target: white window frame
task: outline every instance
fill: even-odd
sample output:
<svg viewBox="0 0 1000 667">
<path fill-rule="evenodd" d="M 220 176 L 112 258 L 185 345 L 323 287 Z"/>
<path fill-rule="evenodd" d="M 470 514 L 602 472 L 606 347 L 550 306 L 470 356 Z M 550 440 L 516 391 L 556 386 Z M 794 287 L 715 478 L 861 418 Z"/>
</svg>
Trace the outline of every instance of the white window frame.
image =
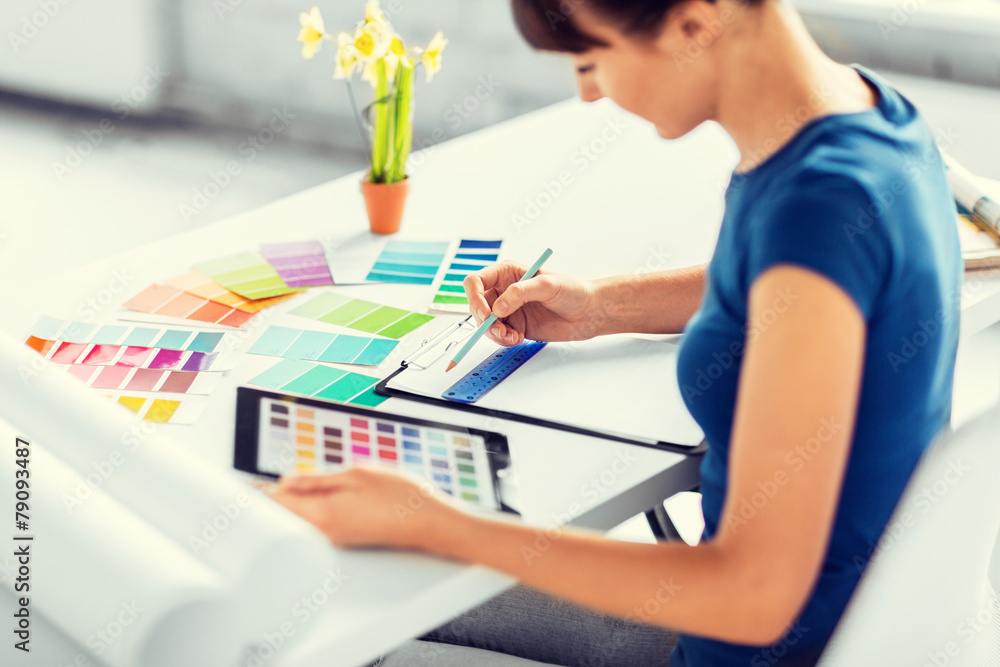
<svg viewBox="0 0 1000 667">
<path fill-rule="evenodd" d="M 792 0 L 820 45 L 837 58 L 894 70 L 1000 88 L 1000 0 Z"/>
</svg>

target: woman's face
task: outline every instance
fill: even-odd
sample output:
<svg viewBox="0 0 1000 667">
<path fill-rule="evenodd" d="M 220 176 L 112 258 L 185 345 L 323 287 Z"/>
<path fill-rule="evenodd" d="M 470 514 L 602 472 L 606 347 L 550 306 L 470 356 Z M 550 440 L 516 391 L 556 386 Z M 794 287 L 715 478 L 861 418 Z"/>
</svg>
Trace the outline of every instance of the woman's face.
<svg viewBox="0 0 1000 667">
<path fill-rule="evenodd" d="M 683 136 L 714 115 L 715 76 L 713 47 L 716 35 L 704 32 L 711 25 L 724 25 L 718 18 L 718 5 L 702 2 L 690 2 L 679 6 L 668 18 L 659 36 L 646 38 L 625 35 L 590 10 L 581 7 L 572 17 L 580 29 L 606 42 L 609 46 L 595 47 L 582 54 L 570 54 L 577 72 L 580 99 L 588 102 L 607 97 L 624 109 L 653 123 L 661 137 L 672 139 Z"/>
</svg>

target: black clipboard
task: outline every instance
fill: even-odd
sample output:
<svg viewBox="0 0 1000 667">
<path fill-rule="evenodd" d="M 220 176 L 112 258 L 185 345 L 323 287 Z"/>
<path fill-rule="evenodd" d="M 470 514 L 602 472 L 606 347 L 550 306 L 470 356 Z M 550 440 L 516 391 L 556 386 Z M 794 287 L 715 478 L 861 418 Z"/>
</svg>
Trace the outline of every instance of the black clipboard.
<svg viewBox="0 0 1000 667">
<path fill-rule="evenodd" d="M 604 431 L 585 428 L 571 424 L 470 404 L 459 403 L 389 387 L 391 380 L 413 366 L 427 368 L 419 362 L 426 355 L 432 355 L 435 362 L 448 352 L 456 341 L 445 343 L 459 329 L 466 328 L 475 329 L 474 319 L 470 316 L 445 329 L 432 338 L 424 340 L 416 351 L 400 363 L 400 367 L 376 385 L 374 389 L 380 395 L 397 398 L 469 412 L 503 420 L 516 421 L 533 425 L 650 448 L 691 456 L 702 456 L 707 449 L 707 444 L 705 440 L 694 446 L 682 445 L 666 441 L 655 441 Z"/>
</svg>

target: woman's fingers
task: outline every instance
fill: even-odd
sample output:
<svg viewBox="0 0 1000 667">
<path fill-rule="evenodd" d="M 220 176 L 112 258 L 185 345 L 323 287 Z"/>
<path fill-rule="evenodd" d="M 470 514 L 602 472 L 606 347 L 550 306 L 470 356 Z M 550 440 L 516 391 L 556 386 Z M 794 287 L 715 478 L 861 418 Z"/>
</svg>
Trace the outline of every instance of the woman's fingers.
<svg viewBox="0 0 1000 667">
<path fill-rule="evenodd" d="M 530 279 L 512 284 L 496 299 L 493 305 L 493 312 L 499 317 L 506 317 L 515 312 L 527 303 L 551 300 L 556 294 L 558 289 L 549 275 L 538 275 Z"/>
<path fill-rule="evenodd" d="M 466 277 L 463 283 L 467 297 L 470 303 L 470 310 L 479 324 L 490 315 L 497 295 L 500 295 L 523 276 L 526 270 L 525 266 L 509 261 L 505 261 L 488 267 Z"/>
<path fill-rule="evenodd" d="M 297 493 L 312 493 L 330 491 L 348 486 L 348 479 L 345 472 L 331 475 L 302 475 L 281 477 L 278 484 L 279 490 Z"/>
</svg>

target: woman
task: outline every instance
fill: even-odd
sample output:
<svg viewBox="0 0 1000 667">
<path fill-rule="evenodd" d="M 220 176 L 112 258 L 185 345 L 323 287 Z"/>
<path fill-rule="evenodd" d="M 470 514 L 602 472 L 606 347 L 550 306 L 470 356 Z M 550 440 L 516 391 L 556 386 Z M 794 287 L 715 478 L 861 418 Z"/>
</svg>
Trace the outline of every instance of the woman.
<svg viewBox="0 0 1000 667">
<path fill-rule="evenodd" d="M 779 0 L 574 0 L 514 0 L 520 32 L 537 48 L 568 54 L 576 67 L 582 99 L 606 98 L 654 124 L 662 138 L 679 138 L 707 120 L 715 120 L 733 137 L 742 157 L 726 194 L 726 214 L 709 267 L 591 281 L 547 273 L 516 285 L 524 266 L 505 263 L 470 278 L 465 286 L 477 320 L 492 311 L 502 318 L 489 337 L 507 346 L 525 339 L 570 340 L 617 332 L 684 333 L 677 374 L 687 406 L 704 431 L 709 448 L 701 468 L 705 535 L 700 545 L 619 543 L 584 534 L 566 534 L 528 566 L 519 549 L 535 538 L 531 529 L 467 516 L 440 498 L 401 529 L 390 508 L 409 494 L 413 482 L 388 473 L 360 469 L 326 477 L 287 479 L 276 498 L 321 527 L 336 545 L 409 548 L 494 568 L 519 578 L 526 586 L 465 617 L 461 642 L 558 664 L 667 664 L 674 665 L 814 665 L 834 629 L 913 468 L 932 437 L 949 422 L 962 273 L 952 199 L 931 132 L 910 103 L 872 73 L 833 63 L 814 44 L 793 9 Z M 669 600 L 639 626 L 618 621 L 642 606 L 665 582 L 672 584 Z M 707 387 L 696 378 L 721 353 L 737 361 Z M 748 514 L 745 504 L 765 487 L 774 490 Z M 533 626 L 542 626 L 554 650 L 531 638 Z M 456 641 L 446 627 L 428 638 Z M 508 636 L 487 635 L 498 622 Z"/>
</svg>

